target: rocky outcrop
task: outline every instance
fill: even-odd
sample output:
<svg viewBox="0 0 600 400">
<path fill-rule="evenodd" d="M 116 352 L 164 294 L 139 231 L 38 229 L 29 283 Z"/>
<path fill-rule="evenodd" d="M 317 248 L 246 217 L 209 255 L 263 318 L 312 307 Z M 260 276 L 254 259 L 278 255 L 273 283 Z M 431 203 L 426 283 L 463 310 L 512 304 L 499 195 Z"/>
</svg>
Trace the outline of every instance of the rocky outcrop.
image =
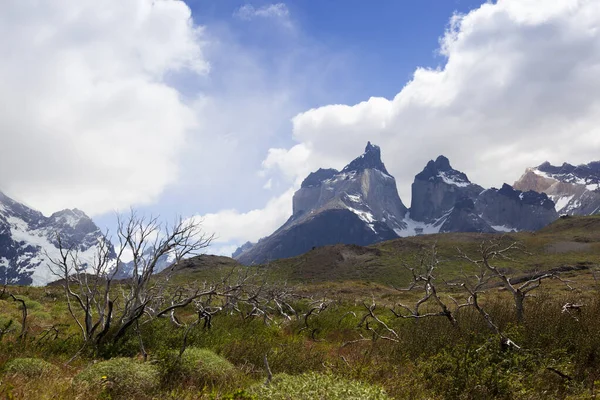
<svg viewBox="0 0 600 400">
<path fill-rule="evenodd" d="M 466 174 L 452 168 L 448 159 L 443 156 L 439 156 L 435 161 L 430 160 L 422 172 L 416 175 L 412 187 L 412 198 L 410 211 L 410 215 L 412 219 L 426 223 L 432 223 L 447 214 L 455 205 L 458 200 L 466 198 L 474 200 L 483 189 L 481 186 L 471 183 Z"/>
<path fill-rule="evenodd" d="M 465 173 L 453 169 L 447 157 L 441 156 L 428 162 L 423 171 L 416 175 L 412 188 L 412 199 L 410 211 L 405 207 L 398 195 L 395 179 L 389 174 L 381 159 L 381 149 L 369 142 L 363 154 L 355 159 L 340 171 L 333 169 L 320 169 L 310 174 L 303 182 L 293 198 L 293 213 L 287 222 L 270 236 L 260 240 L 255 244 L 247 243 L 234 252 L 233 257 L 244 264 L 260 264 L 279 258 L 291 257 L 310 250 L 314 247 L 339 243 L 365 245 L 401 236 L 446 232 L 501 232 L 539 229 L 558 218 L 553 201 L 547 195 L 529 191 L 519 191 L 506 184 L 500 189 L 487 189 L 471 182 Z M 539 181 L 539 185 L 552 184 Z"/>
<path fill-rule="evenodd" d="M 400 231 L 406 228 L 404 221 L 407 209 L 399 198 L 395 179 L 388 173 L 382 160 L 380 148 L 368 142 L 363 154 L 355 159 L 340 171 L 333 169 L 320 169 L 307 177 L 293 197 L 293 214 L 287 222 L 273 234 L 244 250 L 238 251 L 232 256 L 245 264 L 260 263 L 277 258 L 297 255 L 316 246 L 339 243 L 364 245 L 397 237 L 395 231 Z"/>
<path fill-rule="evenodd" d="M 545 193 L 554 201 L 556 210 L 559 214 L 578 215 L 590 215 L 600 212 L 600 162 L 594 162 L 577 166 L 565 163 L 561 166 L 554 166 L 547 162 L 535 168 L 528 168 L 522 176 L 515 182 L 514 187 L 520 190 L 532 190 Z"/>
<path fill-rule="evenodd" d="M 249 241 L 247 241 L 247 242 L 237 248 L 232 254 L 232 258 L 235 258 L 239 256 L 244 252 L 248 250 L 254 246 L 255 244 Z"/>
<path fill-rule="evenodd" d="M 440 228 L 440 232 L 480 232 L 491 233 L 498 232 L 489 223 L 478 215 L 473 200 L 469 198 L 462 198 L 455 203 L 452 209 L 448 214 Z"/>
<path fill-rule="evenodd" d="M 440 156 L 434 161 L 429 161 L 423 171 L 416 176 L 412 188 L 412 202 L 409 215 L 411 220 L 408 225 L 417 233 L 458 232 L 493 232 L 527 230 L 537 230 L 559 217 L 554 210 L 554 204 L 548 196 L 531 191 L 523 192 L 515 190 L 506 184 L 499 190 L 494 188 L 485 190 L 480 186 L 471 182 L 463 172 L 453 169 L 446 157 Z"/>
<path fill-rule="evenodd" d="M 559 215 L 556 211 L 554 202 L 545 194 L 532 191 L 523 192 L 515 189 L 508 184 L 504 184 L 501 189 L 492 188 L 481 193 L 475 202 L 475 208 L 477 213 L 497 231 L 510 231 L 514 230 L 518 231 L 525 230 L 532 231 L 540 229 L 557 219 Z"/>
<path fill-rule="evenodd" d="M 47 218 L 41 213 L 15 201 L 0 192 L 0 279 L 2 283 L 43 285 L 56 279 L 49 269 L 49 263 L 46 254 L 53 258 L 58 258 L 59 254 L 57 235 L 59 235 L 64 247 L 76 250 L 83 268 L 92 266 L 99 244 L 108 241 L 99 229 L 85 213 L 77 209 L 60 211 Z M 112 256 L 116 257 L 112 245 L 108 243 Z"/>
<path fill-rule="evenodd" d="M 249 265 L 266 263 L 275 259 L 286 258 L 302 254 L 316 247 L 338 244 L 349 244 L 366 245 L 395 238 L 398 236 L 382 222 L 376 221 L 371 226 L 367 224 L 356 213 L 343 209 L 328 209 L 314 214 L 299 224 L 293 224 L 289 227 L 279 230 L 267 238 L 261 240 L 248 251 L 244 252 L 236 258 L 241 264 Z"/>
</svg>

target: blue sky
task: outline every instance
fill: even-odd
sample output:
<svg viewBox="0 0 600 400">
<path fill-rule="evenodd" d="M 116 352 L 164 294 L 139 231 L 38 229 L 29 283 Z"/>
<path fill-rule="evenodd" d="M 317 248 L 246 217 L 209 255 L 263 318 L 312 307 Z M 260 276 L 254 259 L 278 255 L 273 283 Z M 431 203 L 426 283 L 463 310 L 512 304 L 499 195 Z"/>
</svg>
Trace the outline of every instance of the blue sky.
<svg viewBox="0 0 600 400">
<path fill-rule="evenodd" d="M 247 150 L 255 155 L 242 160 L 252 165 L 238 165 L 230 158 L 216 168 L 259 171 L 268 148 L 292 145 L 290 118 L 305 110 L 330 104 L 353 104 L 373 96 L 391 98 L 411 79 L 416 67 L 437 68 L 446 61 L 438 52 L 439 42 L 453 14 L 467 12 L 481 5 L 482 1 L 453 0 L 395 1 L 380 1 L 375 8 L 371 2 L 357 1 L 299 1 L 282 3 L 289 14 L 283 21 L 276 18 L 255 18 L 248 20 L 236 18 L 235 13 L 244 5 L 252 5 L 255 9 L 281 3 L 233 1 L 187 0 L 194 22 L 205 27 L 210 34 L 225 42 L 225 47 L 242 49 L 264 76 L 274 77 L 272 82 L 261 82 L 258 86 L 274 96 L 279 89 L 289 91 L 292 98 L 287 113 L 277 116 L 266 141 L 256 142 Z M 179 214 L 186 215 L 213 213 L 225 208 L 235 208 L 243 212 L 263 206 L 274 193 L 260 190 L 264 182 L 254 174 L 239 177 L 235 174 L 229 175 L 226 182 L 221 182 L 218 173 L 200 185 L 196 185 L 197 177 L 191 166 L 186 178 L 168 188 L 152 205 L 140 207 L 143 212 L 165 215 Z M 219 49 L 209 56 L 213 70 L 209 84 L 196 77 L 179 77 L 173 83 L 183 92 L 193 96 L 198 89 L 209 87 L 211 91 L 219 91 L 228 85 L 222 81 L 236 79 L 235 56 Z M 114 214 L 110 213 L 94 218 L 100 226 L 111 229 L 114 225 Z M 219 191 L 220 183 L 238 186 L 238 191 Z M 244 80 L 242 83 L 252 87 L 256 84 Z M 246 193 L 241 202 L 238 196 L 242 193 Z M 281 60 L 289 57 L 289 65 Z M 210 171 L 195 171 L 204 175 Z M 230 118 L 236 118 L 234 109 Z M 303 82 L 294 85 L 296 79 Z"/>
<path fill-rule="evenodd" d="M 82 208 L 104 229 L 115 230 L 115 210 L 126 211 L 131 207 L 171 220 L 175 215 L 202 219 L 206 231 L 219 235 L 210 251 L 226 254 L 238 245 L 270 234 L 290 216 L 293 193 L 307 174 L 319 168 L 340 168 L 362 153 L 367 140 L 380 145 L 385 166 L 396 179 L 401 200 L 409 207 L 412 181 L 429 160 L 443 154 L 474 182 L 488 188 L 516 181 L 526 168 L 546 161 L 580 163 L 597 160 L 600 149 L 600 2 L 588 0 L 500 0 L 490 2 L 459 0 L 369 1 L 347 0 L 298 0 L 294 1 L 240 0 L 58 0 L 38 3 L 10 0 L 0 3 L 0 104 L 0 191 L 47 214 L 66 208 Z"/>
</svg>

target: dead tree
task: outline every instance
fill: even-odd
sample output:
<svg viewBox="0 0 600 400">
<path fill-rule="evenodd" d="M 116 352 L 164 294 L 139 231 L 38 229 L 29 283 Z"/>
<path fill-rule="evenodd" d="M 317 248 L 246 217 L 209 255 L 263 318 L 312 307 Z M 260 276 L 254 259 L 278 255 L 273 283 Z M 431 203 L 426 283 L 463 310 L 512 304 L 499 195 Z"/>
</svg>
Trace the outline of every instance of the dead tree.
<svg viewBox="0 0 600 400">
<path fill-rule="evenodd" d="M 423 297 L 418 300 L 412 308 L 399 302 L 398 306 L 409 314 L 398 312 L 392 307 L 392 311 L 396 317 L 417 319 L 429 317 L 446 317 L 453 327 L 458 327 L 455 316 L 455 312 L 460 308 L 465 306 L 457 303 L 451 298 L 456 306 L 453 311 L 441 297 L 436 286 L 436 279 L 435 272 L 440 262 L 435 243 L 430 250 L 420 256 L 416 266 L 407 265 L 403 266 L 412 274 L 412 280 L 407 288 L 394 288 L 403 292 L 419 290 L 423 292 Z M 435 312 L 421 312 L 421 307 L 431 304 L 432 302 L 439 311 Z"/>
<path fill-rule="evenodd" d="M 475 265 L 480 271 L 485 270 L 492 274 L 488 278 L 487 283 L 493 279 L 498 280 L 502 285 L 513 297 L 515 306 L 516 316 L 518 323 L 522 323 L 525 314 L 524 305 L 525 299 L 531 296 L 530 292 L 540 287 L 543 280 L 551 278 L 560 279 L 557 275 L 550 273 L 535 274 L 533 277 L 518 285 L 513 283 L 507 273 L 503 272 L 498 266 L 494 264 L 497 260 L 515 261 L 510 255 L 517 251 L 525 252 L 520 244 L 516 242 L 512 242 L 507 245 L 502 243 L 501 238 L 496 240 L 484 241 L 480 244 L 478 258 L 472 258 L 459 248 L 458 250 L 461 258 Z"/>
<path fill-rule="evenodd" d="M 99 240 L 97 253 L 91 266 L 80 260 L 77 251 L 64 245 L 60 237 L 56 238 L 60 252 L 60 258 L 49 258 L 51 271 L 59 278 L 64 289 L 70 315 L 79 326 L 84 344 L 82 349 L 91 344 L 96 346 L 105 340 L 116 342 L 126 334 L 130 328 L 137 327 L 142 318 L 155 318 L 191 304 L 195 299 L 215 292 L 215 287 L 188 288 L 176 302 L 171 300 L 167 287 L 168 275 L 161 277 L 153 277 L 159 262 L 167 258 L 176 263 L 186 256 L 197 254 L 211 243 L 213 236 L 204 234 L 201 230 L 198 222 L 180 219 L 171 225 L 161 225 L 156 218 L 145 219 L 133 212 L 125 220 L 119 217 L 117 237 L 120 244 L 115 258 L 108 243 Z M 115 278 L 125 264 L 123 256 L 127 250 L 131 255 L 132 277 L 115 286 Z"/>
<path fill-rule="evenodd" d="M 13 294 L 8 295 L 16 302 L 22 303 L 21 304 L 22 317 L 21 326 L 21 330 L 19 335 L 18 338 L 20 341 L 24 341 L 26 337 L 27 333 L 27 321 L 28 313 L 27 306 L 24 300 L 16 298 Z"/>
</svg>

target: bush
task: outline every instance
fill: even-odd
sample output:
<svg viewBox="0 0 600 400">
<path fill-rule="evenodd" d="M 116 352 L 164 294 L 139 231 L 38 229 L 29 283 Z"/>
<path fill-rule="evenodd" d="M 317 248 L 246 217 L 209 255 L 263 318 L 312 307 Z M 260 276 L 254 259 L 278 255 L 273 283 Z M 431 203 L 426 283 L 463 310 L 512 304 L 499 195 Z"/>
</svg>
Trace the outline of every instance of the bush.
<svg viewBox="0 0 600 400">
<path fill-rule="evenodd" d="M 17 358 L 6 362 L 4 369 L 5 373 L 19 375 L 29 378 L 33 378 L 48 374 L 55 372 L 58 372 L 58 368 L 52 364 L 42 359 L 36 358 Z"/>
<path fill-rule="evenodd" d="M 317 399 L 328 400 L 350 400 L 354 399 L 369 400 L 390 399 L 383 389 L 379 387 L 341 378 L 330 374 L 322 374 L 311 372 L 300 375 L 292 376 L 285 374 L 277 374 L 268 386 L 261 384 L 253 386 L 250 390 L 251 393 L 262 399 L 285 400 L 291 399 L 296 400 L 313 400 Z"/>
<path fill-rule="evenodd" d="M 171 351 L 167 353 L 163 360 L 163 382 L 168 383 L 183 382 L 200 387 L 207 385 L 211 385 L 222 384 L 233 380 L 236 371 L 234 366 L 227 360 L 208 349 L 190 347 L 186 349 L 181 358 L 178 357 L 179 351 Z"/>
<path fill-rule="evenodd" d="M 75 377 L 74 384 L 88 385 L 101 388 L 112 395 L 127 398 L 143 394 L 147 394 L 156 390 L 159 384 L 159 372 L 152 364 L 138 362 L 130 358 L 115 358 L 105 361 L 99 362 L 90 366 Z"/>
<path fill-rule="evenodd" d="M 0 329 L 3 330 L 7 329 L 11 332 L 15 332 L 18 334 L 21 330 L 21 324 L 17 319 L 8 317 L 4 315 L 0 315 Z"/>
</svg>

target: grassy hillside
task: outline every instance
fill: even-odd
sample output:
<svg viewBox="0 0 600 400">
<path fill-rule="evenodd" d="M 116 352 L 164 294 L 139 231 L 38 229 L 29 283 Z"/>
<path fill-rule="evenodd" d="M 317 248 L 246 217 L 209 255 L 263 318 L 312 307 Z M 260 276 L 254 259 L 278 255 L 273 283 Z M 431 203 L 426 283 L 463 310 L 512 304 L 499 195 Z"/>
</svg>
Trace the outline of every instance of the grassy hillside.
<svg viewBox="0 0 600 400">
<path fill-rule="evenodd" d="M 411 276 L 405 267 L 417 264 L 420 256 L 436 245 L 441 263 L 439 269 L 440 277 L 450 280 L 461 276 L 463 272 L 472 272 L 474 267 L 459 257 L 459 249 L 473 257 L 477 257 L 480 244 L 484 241 L 499 239 L 504 243 L 520 242 L 523 251 L 515 251 L 511 253 L 512 260 L 498 260 L 498 265 L 517 275 L 550 270 L 565 266 L 575 266 L 591 267 L 600 265 L 600 216 L 562 218 L 540 231 L 504 234 L 448 233 L 401 238 L 365 247 L 353 245 L 337 245 L 320 247 L 296 257 L 276 260 L 266 265 L 256 266 L 249 268 L 265 274 L 271 280 L 285 281 L 293 284 L 312 285 L 335 284 L 352 281 L 368 285 L 403 286 L 408 284 Z M 209 279 L 229 271 L 237 266 L 232 260 L 226 265 L 206 262 L 206 255 L 186 262 L 186 268 L 182 269 L 185 279 Z"/>
<path fill-rule="evenodd" d="M 522 242 L 528 252 L 512 252 L 513 261 L 500 260 L 504 271 L 515 279 L 542 270 L 580 266 L 561 275 L 567 281 L 547 280 L 526 300 L 524 318 L 518 320 L 512 295 L 496 281 L 477 292 L 479 312 L 461 286 L 445 286 L 442 277 L 458 283 L 462 271 L 473 272 L 473 267 L 457 257 L 457 247 L 476 258 L 481 240 L 497 239 L 499 235 L 445 234 L 399 239 L 368 247 L 338 245 L 319 248 L 303 255 L 255 267 L 243 267 L 227 257 L 202 256 L 180 263 L 167 283 L 160 283 L 166 272 L 158 276 L 153 289 L 159 298 L 189 288 L 203 288 L 228 276 L 235 281 L 240 276 L 250 276 L 243 297 L 249 301 L 230 308 L 231 297 L 209 294 L 163 318 L 144 317 L 121 338 L 83 347 L 81 330 L 70 315 L 62 286 L 0 288 L 0 399 L 23 399 L 423 399 L 594 399 L 600 387 L 600 288 L 592 275 L 600 263 L 600 217 L 561 219 L 539 232 L 500 236 L 502 243 Z M 453 322 L 434 301 L 427 301 L 415 318 L 400 306 L 400 302 L 412 308 L 424 294 L 423 289 L 396 291 L 391 285 L 408 285 L 410 275 L 402 264 L 414 265 L 436 243 L 441 261 L 433 279 L 440 301 L 448 307 Z M 123 281 L 112 292 L 117 316 L 128 282 Z M 285 304 L 263 300 L 277 292 L 285 292 Z M 214 312 L 209 324 L 198 323 L 204 309 Z M 25 322 L 20 299 L 28 306 Z M 252 312 L 255 304 L 262 313 Z"/>
</svg>

